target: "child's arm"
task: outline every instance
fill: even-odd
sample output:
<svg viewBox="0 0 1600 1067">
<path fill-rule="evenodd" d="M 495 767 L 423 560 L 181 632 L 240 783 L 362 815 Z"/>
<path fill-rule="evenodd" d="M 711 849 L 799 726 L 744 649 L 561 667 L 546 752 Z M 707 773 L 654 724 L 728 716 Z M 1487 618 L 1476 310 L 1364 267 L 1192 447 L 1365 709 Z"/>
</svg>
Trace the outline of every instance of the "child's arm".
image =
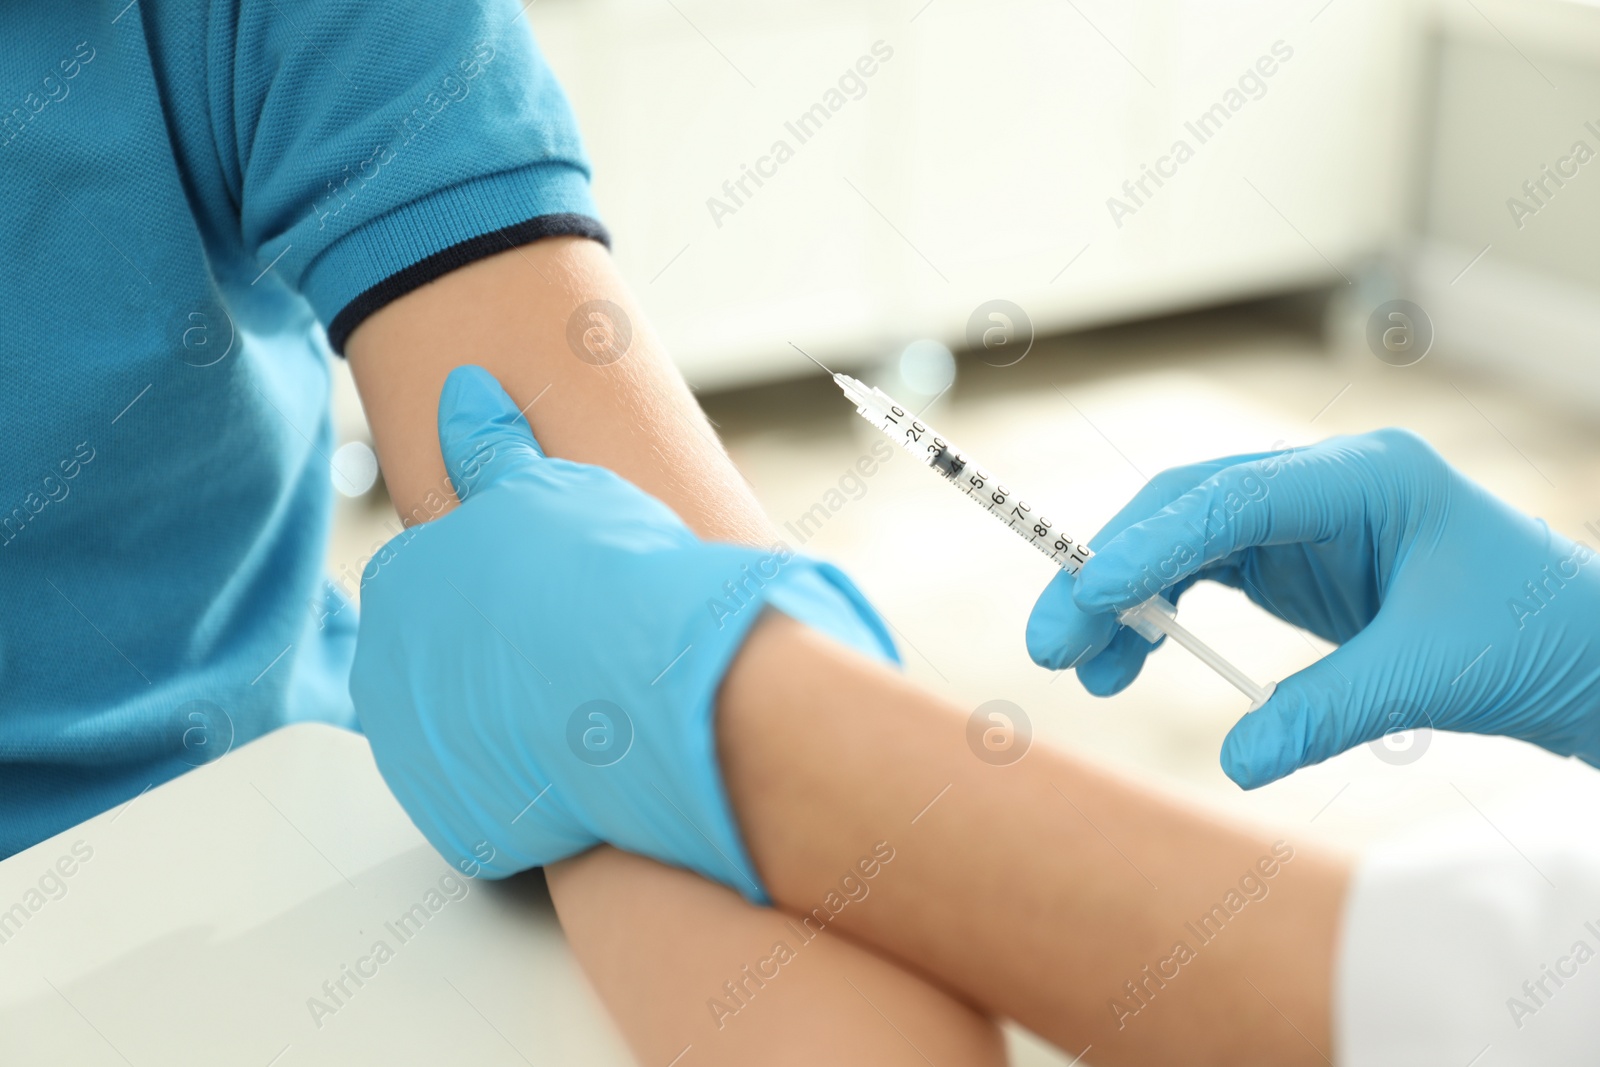
<svg viewBox="0 0 1600 1067">
<path fill-rule="evenodd" d="M 672 506 L 702 537 L 757 542 L 773 540 L 765 519 L 599 244 L 577 238 L 551 238 L 470 264 L 395 301 L 368 318 L 350 337 L 347 350 L 395 505 L 406 521 L 432 519 L 456 504 L 439 452 L 437 421 L 440 388 L 450 368 L 474 362 L 493 372 L 524 412 L 550 455 L 606 465 Z M 548 869 L 552 894 L 572 945 L 642 1062 L 666 1064 L 691 1044 L 680 1065 L 847 1062 L 923 1065 L 923 1051 L 942 1064 L 999 1064 L 1005 1059 L 998 1033 L 990 1020 L 923 979 L 833 933 L 805 947 L 763 988 L 740 971 L 771 957 L 775 941 L 800 945 L 782 913 L 749 905 L 725 888 L 645 859 L 601 848 Z M 633 339 L 620 360 L 602 366 L 579 359 L 567 344 L 567 325 L 573 309 L 597 298 L 625 307 Z M 727 981 L 747 982 L 743 1008 L 722 987 Z M 738 1010 L 735 1016 L 717 1014 L 708 1004 L 716 997 Z"/>
<path fill-rule="evenodd" d="M 489 370 L 520 406 L 547 454 L 607 467 L 669 505 L 701 536 L 719 540 L 772 544 L 776 536 L 746 486 L 601 245 L 583 238 L 555 237 L 473 262 L 391 303 L 365 320 L 350 337 L 346 350 L 374 434 L 387 486 L 402 517 L 436 518 L 423 503 L 434 492 L 455 504 L 438 445 L 437 416 L 441 386 L 451 368 L 472 362 Z M 579 358 L 568 342 L 569 321 L 583 304 L 605 299 L 623 308 L 631 339 L 619 359 L 602 365 Z M 591 312 L 580 317 L 594 344 L 604 343 L 606 324 Z M 623 334 L 621 321 L 610 324 L 613 339 Z"/>
<path fill-rule="evenodd" d="M 991 765 L 973 754 L 966 714 L 793 620 L 770 612 L 750 635 L 722 685 L 717 724 L 721 764 L 731 800 L 762 881 L 779 907 L 801 912 L 847 894 L 842 880 L 877 841 L 895 856 L 869 881 L 866 899 L 843 906 L 833 921 L 839 930 L 924 972 L 991 1013 L 1011 1017 L 1075 1055 L 1091 1044 L 1094 1064 L 1320 1064 L 1334 1060 L 1331 1044 L 1334 964 L 1349 864 L 1312 840 L 1243 826 L 1042 744 L 1008 767 Z"/>
<path fill-rule="evenodd" d="M 818 942 L 844 934 L 910 966 L 885 969 L 931 1029 L 911 1039 L 952 1049 L 976 1045 L 980 1016 L 908 974 L 922 973 L 993 1014 L 1011 1015 L 1075 1054 L 1092 1042 L 1094 1063 L 1319 1063 L 1329 1054 L 1331 976 L 1347 866 L 1305 842 L 1243 829 L 1042 746 L 1011 767 L 992 767 L 969 751 L 964 715 L 796 623 L 770 616 L 751 635 L 723 684 L 718 733 L 727 788 L 762 880 L 779 905 L 798 914 L 820 907 Z M 550 453 L 607 464 L 670 503 L 703 535 L 761 537 L 752 506 L 665 360 L 646 340 L 610 367 L 592 367 L 566 348 L 564 322 L 571 308 L 598 295 L 627 304 L 600 248 L 552 241 L 460 271 L 382 312 L 352 338 L 351 354 L 403 512 L 444 479 L 435 426 L 439 382 L 455 363 L 481 363 L 504 383 Z M 717 1032 L 703 982 L 737 957 L 771 958 L 782 915 L 744 909 L 725 891 L 645 863 L 599 857 L 556 870 L 552 883 L 578 949 L 647 1060 L 668 1062 L 691 1042 L 697 1055 L 741 1057 L 728 1033 L 773 1005 L 773 1036 L 793 1028 L 819 1042 L 830 1032 L 805 1021 L 844 1012 L 837 999 L 818 1006 L 796 969 L 840 963 L 840 975 L 816 988 L 847 992 L 854 953 L 798 954 L 743 1004 L 725 989 L 723 1005 L 742 1009 Z M 704 895 L 706 920 L 681 939 L 669 926 L 695 910 L 669 903 L 682 886 Z M 658 885 L 627 882 L 633 867 L 654 872 Z M 755 1043 L 768 1056 L 782 1041 L 764 1033 Z"/>
<path fill-rule="evenodd" d="M 1007 1061 L 1000 1033 L 986 1016 L 903 965 L 832 929 L 816 934 L 788 912 L 751 906 L 733 891 L 688 872 L 604 846 L 547 868 L 548 881 L 567 936 L 642 1064 L 664 1066 L 692 1045 L 677 1067 L 714 1064 L 813 1067 L 818 1064 L 892 1065 L 896 1067 L 998 1067 Z"/>
</svg>

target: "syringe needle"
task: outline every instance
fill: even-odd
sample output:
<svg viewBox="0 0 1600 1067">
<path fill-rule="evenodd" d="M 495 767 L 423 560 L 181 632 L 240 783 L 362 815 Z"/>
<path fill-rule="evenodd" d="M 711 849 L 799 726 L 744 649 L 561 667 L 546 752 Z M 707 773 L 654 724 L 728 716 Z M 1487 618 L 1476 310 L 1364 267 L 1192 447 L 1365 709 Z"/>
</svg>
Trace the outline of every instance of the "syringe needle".
<svg viewBox="0 0 1600 1067">
<path fill-rule="evenodd" d="M 787 343 L 803 356 L 822 369 L 832 377 L 838 377 L 829 368 L 820 361 L 813 357 L 791 341 Z"/>
</svg>

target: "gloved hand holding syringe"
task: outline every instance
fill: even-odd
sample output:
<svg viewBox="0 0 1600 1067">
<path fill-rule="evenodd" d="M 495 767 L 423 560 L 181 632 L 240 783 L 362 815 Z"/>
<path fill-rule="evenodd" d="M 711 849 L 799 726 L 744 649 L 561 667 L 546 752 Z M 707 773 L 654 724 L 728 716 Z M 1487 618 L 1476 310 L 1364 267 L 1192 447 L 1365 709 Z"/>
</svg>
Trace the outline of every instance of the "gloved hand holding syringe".
<svg viewBox="0 0 1600 1067">
<path fill-rule="evenodd" d="M 1069 574 L 1076 575 L 1093 553 L 1085 544 L 1074 541 L 1010 489 L 977 464 L 968 455 L 882 391 L 849 376 L 829 371 L 838 386 L 856 406 L 857 413 L 998 519 Z M 1250 698 L 1252 711 L 1264 704 L 1273 692 L 1274 682 L 1262 687 L 1177 622 L 1175 605 L 1158 595 L 1120 612 L 1117 619 L 1152 644 L 1166 634 Z"/>
</svg>

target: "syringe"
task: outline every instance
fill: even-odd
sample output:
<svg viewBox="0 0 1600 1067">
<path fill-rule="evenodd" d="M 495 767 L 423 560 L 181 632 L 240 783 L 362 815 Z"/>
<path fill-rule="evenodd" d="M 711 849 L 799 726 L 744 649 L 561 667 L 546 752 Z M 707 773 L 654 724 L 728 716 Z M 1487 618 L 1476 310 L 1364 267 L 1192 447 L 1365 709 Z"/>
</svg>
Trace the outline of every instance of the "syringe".
<svg viewBox="0 0 1600 1067">
<path fill-rule="evenodd" d="M 1069 574 L 1076 575 L 1093 553 L 1085 544 L 1073 541 L 1011 490 L 971 460 L 969 456 L 882 391 L 844 374 L 832 373 L 833 380 L 857 407 L 857 413 L 1008 527 Z M 1159 595 L 1118 613 L 1119 621 L 1153 644 L 1165 633 L 1253 700 L 1251 711 L 1268 700 L 1276 684 L 1259 685 L 1177 622 L 1175 606 Z"/>
</svg>

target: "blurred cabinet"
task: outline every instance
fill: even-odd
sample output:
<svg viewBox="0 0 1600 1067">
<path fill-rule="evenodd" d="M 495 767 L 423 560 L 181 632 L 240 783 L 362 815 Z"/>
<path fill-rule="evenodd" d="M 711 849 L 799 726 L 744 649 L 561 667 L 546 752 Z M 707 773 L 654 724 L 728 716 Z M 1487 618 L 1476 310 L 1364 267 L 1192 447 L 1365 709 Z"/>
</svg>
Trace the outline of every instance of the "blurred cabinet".
<svg viewBox="0 0 1600 1067">
<path fill-rule="evenodd" d="M 758 5 L 722 0 L 546 0 L 529 8 L 536 35 L 575 103 L 595 165 L 597 197 L 616 238 L 616 255 L 691 381 L 709 387 L 799 372 L 790 341 L 847 366 L 921 335 L 959 345 L 974 307 L 996 297 L 1019 303 L 1040 330 L 1069 328 L 1332 279 L 1392 244 L 1408 207 L 1421 39 L 1410 4 L 1357 0 L 1284 4 L 1267 0 L 1162 0 L 1128 5 L 1102 0 L 895 0 L 774 0 Z M 737 206 L 727 194 L 752 167 L 764 173 L 760 186 L 747 176 Z M 818 105 L 828 116 L 797 126 Z M 1112 196 L 1135 210 L 1112 212 Z M 1146 169 L 1167 171 L 1159 187 Z"/>
<path fill-rule="evenodd" d="M 1428 141 L 1416 201 L 1417 239 L 1406 264 L 1404 286 L 1434 320 L 1438 346 L 1456 360 L 1543 389 L 1558 402 L 1600 412 L 1600 168 L 1600 6 L 1576 0 L 1476 0 L 1476 7 L 1440 0 L 1431 9 Z"/>
</svg>

